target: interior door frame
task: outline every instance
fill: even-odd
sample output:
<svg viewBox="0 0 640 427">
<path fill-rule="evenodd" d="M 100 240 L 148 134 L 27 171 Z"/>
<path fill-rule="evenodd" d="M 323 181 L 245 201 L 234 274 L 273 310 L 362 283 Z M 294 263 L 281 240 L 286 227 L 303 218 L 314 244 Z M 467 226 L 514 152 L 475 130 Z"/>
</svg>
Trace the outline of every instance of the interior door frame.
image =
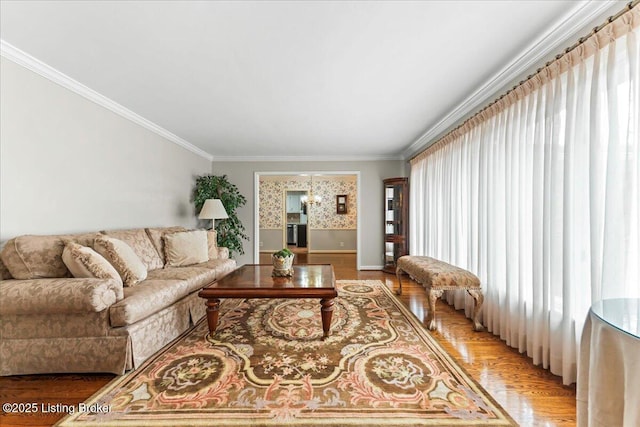
<svg viewBox="0 0 640 427">
<path fill-rule="evenodd" d="M 356 176 L 356 208 L 357 212 L 356 219 L 356 269 L 359 271 L 361 267 L 361 175 L 360 171 L 254 171 L 254 263 L 258 263 L 260 258 L 260 228 L 259 226 L 260 176 L 302 176 L 306 175 L 313 176 L 322 176 L 351 175 Z M 310 230 L 307 230 L 308 234 L 310 234 Z M 285 202 L 285 211 L 286 209 L 286 200 Z"/>
</svg>

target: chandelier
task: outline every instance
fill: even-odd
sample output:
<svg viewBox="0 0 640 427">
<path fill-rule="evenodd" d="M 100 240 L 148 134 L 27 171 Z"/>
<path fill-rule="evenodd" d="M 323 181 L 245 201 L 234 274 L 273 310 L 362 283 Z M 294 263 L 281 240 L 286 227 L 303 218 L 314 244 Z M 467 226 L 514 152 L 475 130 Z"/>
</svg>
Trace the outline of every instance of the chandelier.
<svg viewBox="0 0 640 427">
<path fill-rule="evenodd" d="M 309 194 L 307 195 L 303 195 L 300 200 L 302 204 L 306 206 L 307 205 L 320 204 L 322 200 L 321 196 L 314 194 L 313 189 L 313 176 L 311 176 L 311 181 Z"/>
</svg>

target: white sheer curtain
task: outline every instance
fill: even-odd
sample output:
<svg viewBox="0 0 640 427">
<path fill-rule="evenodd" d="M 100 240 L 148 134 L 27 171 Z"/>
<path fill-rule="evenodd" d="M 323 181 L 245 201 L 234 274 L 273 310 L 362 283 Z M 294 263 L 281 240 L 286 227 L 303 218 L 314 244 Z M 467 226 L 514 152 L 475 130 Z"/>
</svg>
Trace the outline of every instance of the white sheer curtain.
<svg viewBox="0 0 640 427">
<path fill-rule="evenodd" d="M 412 160 L 410 183 L 411 254 L 432 256 L 473 271 L 481 278 L 485 294 L 483 321 L 489 330 L 561 377 L 566 385 L 575 382 L 577 345 L 591 301 L 619 297 L 640 297 L 639 209 L 640 191 L 640 46 L 636 32 L 640 17 L 636 7 L 519 87 Z M 461 293 L 447 295 L 448 301 L 471 314 L 472 299 Z"/>
</svg>

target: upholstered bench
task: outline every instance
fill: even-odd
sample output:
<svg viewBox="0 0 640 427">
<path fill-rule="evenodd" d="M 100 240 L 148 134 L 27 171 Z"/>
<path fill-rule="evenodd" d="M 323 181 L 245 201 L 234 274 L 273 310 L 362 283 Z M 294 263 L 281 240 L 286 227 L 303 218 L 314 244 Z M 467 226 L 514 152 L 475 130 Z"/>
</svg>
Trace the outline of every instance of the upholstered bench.
<svg viewBox="0 0 640 427">
<path fill-rule="evenodd" d="M 435 313 L 436 300 L 442 295 L 445 290 L 455 290 L 462 289 L 467 291 L 475 300 L 473 316 L 474 330 L 479 331 L 485 330 L 478 318 L 484 299 L 479 278 L 471 272 L 436 259 L 424 256 L 403 256 L 398 259 L 396 273 L 399 284 L 398 295 L 402 294 L 402 272 L 406 273 L 414 280 L 423 285 L 426 289 L 429 302 L 429 312 L 427 318 L 428 330 L 436 330 Z"/>
</svg>

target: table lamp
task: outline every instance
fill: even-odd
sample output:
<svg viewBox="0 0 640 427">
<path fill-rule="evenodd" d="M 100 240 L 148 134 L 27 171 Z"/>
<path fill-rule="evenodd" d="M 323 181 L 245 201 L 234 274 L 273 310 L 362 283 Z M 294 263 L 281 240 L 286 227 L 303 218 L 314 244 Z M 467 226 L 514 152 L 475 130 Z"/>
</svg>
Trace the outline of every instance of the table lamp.
<svg viewBox="0 0 640 427">
<path fill-rule="evenodd" d="M 220 199 L 207 199 L 204 204 L 199 214 L 198 219 L 212 219 L 212 228 L 215 229 L 215 219 L 225 219 L 229 217 Z"/>
</svg>

